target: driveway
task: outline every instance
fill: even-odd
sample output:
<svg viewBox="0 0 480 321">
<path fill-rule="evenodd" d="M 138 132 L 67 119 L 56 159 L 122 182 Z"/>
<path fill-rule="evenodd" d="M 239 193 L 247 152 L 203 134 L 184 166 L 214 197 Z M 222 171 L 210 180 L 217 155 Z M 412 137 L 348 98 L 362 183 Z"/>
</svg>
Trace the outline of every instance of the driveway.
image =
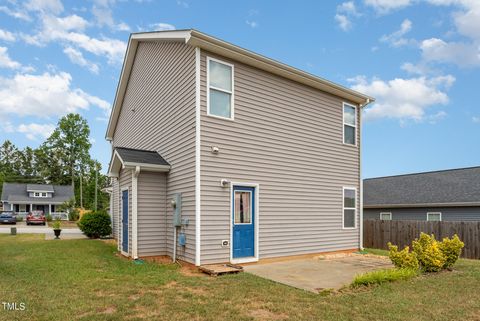
<svg viewBox="0 0 480 321">
<path fill-rule="evenodd" d="M 393 267 L 388 257 L 384 257 L 369 255 L 353 254 L 338 256 L 325 256 L 305 259 L 287 260 L 278 262 L 264 263 L 243 266 L 245 272 L 251 273 L 274 281 L 298 288 L 313 292 L 318 292 L 325 289 L 338 289 L 351 283 L 356 275 L 365 272 Z"/>
<path fill-rule="evenodd" d="M 0 225 L 0 234 L 10 234 L 12 226 L 17 228 L 17 234 L 45 234 L 45 239 L 53 239 L 54 237 L 53 229 L 51 227 L 40 225 L 31 225 L 27 226 L 24 222 L 19 222 L 15 225 Z M 87 238 L 78 228 L 66 228 L 62 229 L 61 236 L 59 236 L 63 239 L 76 239 Z"/>
</svg>

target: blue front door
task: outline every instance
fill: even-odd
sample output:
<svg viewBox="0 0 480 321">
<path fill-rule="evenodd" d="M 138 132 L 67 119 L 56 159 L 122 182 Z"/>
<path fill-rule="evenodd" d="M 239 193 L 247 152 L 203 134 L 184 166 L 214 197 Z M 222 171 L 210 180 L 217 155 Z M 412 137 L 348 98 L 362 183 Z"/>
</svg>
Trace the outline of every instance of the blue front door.
<svg viewBox="0 0 480 321">
<path fill-rule="evenodd" d="M 122 251 L 128 253 L 128 211 L 129 207 L 128 200 L 129 196 L 128 195 L 128 190 L 124 190 L 123 192 L 122 190 Z"/>
<path fill-rule="evenodd" d="M 255 256 L 255 187 L 233 186 L 232 205 L 232 224 L 233 246 L 233 258 L 238 258 L 251 257 Z"/>
</svg>

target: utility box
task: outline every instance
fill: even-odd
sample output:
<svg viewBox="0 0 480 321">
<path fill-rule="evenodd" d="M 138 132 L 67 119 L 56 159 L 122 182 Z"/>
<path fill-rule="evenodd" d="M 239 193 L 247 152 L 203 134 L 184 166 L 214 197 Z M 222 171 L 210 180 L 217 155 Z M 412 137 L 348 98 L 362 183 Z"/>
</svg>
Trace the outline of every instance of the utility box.
<svg viewBox="0 0 480 321">
<path fill-rule="evenodd" d="M 180 233 L 178 236 L 178 245 L 181 246 L 185 246 L 186 244 L 186 237 L 185 233 Z"/>
<path fill-rule="evenodd" d="M 182 226 L 181 214 L 182 202 L 181 193 L 177 193 L 176 195 L 175 193 L 173 200 L 172 199 L 173 213 L 173 226 L 178 227 Z"/>
</svg>

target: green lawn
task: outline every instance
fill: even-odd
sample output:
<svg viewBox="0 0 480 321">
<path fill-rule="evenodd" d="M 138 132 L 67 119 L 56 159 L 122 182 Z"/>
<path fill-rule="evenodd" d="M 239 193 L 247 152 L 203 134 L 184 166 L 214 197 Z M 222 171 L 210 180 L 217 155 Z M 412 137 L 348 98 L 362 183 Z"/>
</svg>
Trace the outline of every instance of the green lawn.
<svg viewBox="0 0 480 321">
<path fill-rule="evenodd" d="M 361 290 L 327 296 L 317 295 L 274 283 L 245 273 L 215 278 L 187 274 L 175 265 L 161 265 L 150 263 L 139 265 L 115 255 L 116 251 L 114 245 L 96 240 L 77 240 L 45 241 L 42 235 L 0 235 L 0 302 L 26 302 L 26 311 L 5 311 L 0 303 L 0 320 L 164 320 L 318 320 L 477 320 L 480 309 L 480 261 L 462 260 L 456 265 L 456 271 L 418 277 L 407 281 L 401 281 Z"/>
</svg>

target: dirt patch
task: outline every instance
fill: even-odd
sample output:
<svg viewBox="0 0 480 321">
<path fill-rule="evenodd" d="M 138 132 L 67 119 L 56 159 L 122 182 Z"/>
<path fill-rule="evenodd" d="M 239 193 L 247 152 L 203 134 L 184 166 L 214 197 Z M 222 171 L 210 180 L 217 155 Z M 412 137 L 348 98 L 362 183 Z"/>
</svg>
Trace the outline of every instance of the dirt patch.
<svg viewBox="0 0 480 321">
<path fill-rule="evenodd" d="M 106 314 L 112 314 L 116 312 L 117 310 L 115 306 L 110 306 L 100 311 L 99 312 L 99 313 Z"/>
<path fill-rule="evenodd" d="M 255 320 L 286 320 L 288 316 L 282 313 L 278 314 L 264 309 L 256 309 L 249 312 L 248 315 L 254 319 Z"/>
<path fill-rule="evenodd" d="M 181 273 L 186 276 L 195 277 L 208 277 L 208 275 L 199 270 L 196 266 L 186 265 L 181 265 L 180 272 Z"/>
<path fill-rule="evenodd" d="M 166 283 L 164 287 L 167 288 L 171 288 L 176 287 L 177 283 L 176 281 L 171 281 L 167 283 L 167 285 Z"/>
</svg>

